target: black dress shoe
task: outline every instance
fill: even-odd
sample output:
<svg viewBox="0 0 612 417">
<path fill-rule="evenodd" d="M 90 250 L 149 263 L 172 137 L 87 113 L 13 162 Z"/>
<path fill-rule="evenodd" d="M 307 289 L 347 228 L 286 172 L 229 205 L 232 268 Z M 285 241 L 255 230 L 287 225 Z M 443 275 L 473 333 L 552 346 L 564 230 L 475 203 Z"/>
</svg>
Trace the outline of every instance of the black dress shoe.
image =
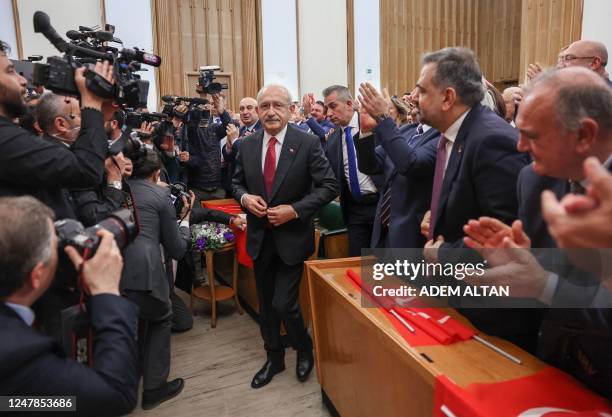
<svg viewBox="0 0 612 417">
<path fill-rule="evenodd" d="M 251 388 L 260 388 L 268 384 L 272 379 L 274 375 L 281 372 L 285 370 L 285 366 L 284 361 L 280 362 L 274 362 L 270 360 L 267 360 L 263 367 L 256 373 L 251 383 Z"/>
<path fill-rule="evenodd" d="M 306 381 L 309 375 L 313 368 L 314 364 L 314 359 L 312 351 L 306 351 L 302 352 L 298 351 L 297 356 L 296 369 L 296 373 L 298 380 L 302 382 Z"/>
<path fill-rule="evenodd" d="M 182 378 L 178 378 L 166 383 L 161 387 L 157 389 L 147 390 L 143 390 L 142 403 L 142 408 L 145 410 L 149 410 L 157 406 L 163 402 L 173 398 L 179 394 L 184 389 L 184 381 Z"/>
</svg>

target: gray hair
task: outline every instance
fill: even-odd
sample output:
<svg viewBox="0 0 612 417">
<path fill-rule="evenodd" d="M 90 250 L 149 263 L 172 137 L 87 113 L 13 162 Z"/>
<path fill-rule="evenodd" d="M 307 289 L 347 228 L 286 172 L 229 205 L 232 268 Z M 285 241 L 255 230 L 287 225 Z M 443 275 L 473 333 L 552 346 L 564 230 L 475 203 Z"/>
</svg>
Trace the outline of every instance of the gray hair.
<svg viewBox="0 0 612 417">
<path fill-rule="evenodd" d="M 541 74 L 526 87 L 526 95 L 530 93 L 537 88 L 550 88 L 555 96 L 555 107 L 557 122 L 566 132 L 579 130 L 585 118 L 590 118 L 596 121 L 600 129 L 606 132 L 612 132 L 612 90 L 597 73 L 581 67 L 572 67 L 560 69 L 551 69 Z"/>
<path fill-rule="evenodd" d="M 40 262 L 47 263 L 51 258 L 52 252 L 52 231 L 49 224 L 54 215 L 50 208 L 31 196 L 24 196 L 20 197 L 0 197 L 0 298 L 8 297 L 23 286 L 26 278 L 35 266 Z"/>
<path fill-rule="evenodd" d="M 456 92 L 459 99 L 462 103 L 470 107 L 482 101 L 484 97 L 484 91 L 482 79 L 482 73 L 475 56 L 472 50 L 462 47 L 452 47 L 425 54 L 422 59 L 422 65 L 432 64 L 436 64 L 436 71 L 432 78 L 433 84 L 439 88 L 453 88 Z"/>
<path fill-rule="evenodd" d="M 340 85 L 333 85 L 324 89 L 322 93 L 323 97 L 327 97 L 333 93 L 336 92 L 338 99 L 344 102 L 354 101 L 351 94 L 349 89 L 347 87 Z"/>
<path fill-rule="evenodd" d="M 43 94 L 36 107 L 36 119 L 40 127 L 45 133 L 50 134 L 54 129 L 55 118 L 59 116 L 65 116 L 65 100 L 64 96 L 60 96 L 50 92 L 47 92 Z"/>
<path fill-rule="evenodd" d="M 279 88 L 285 92 L 287 99 L 287 104 L 290 105 L 292 104 L 292 97 L 290 92 L 287 87 L 284 86 L 279 84 L 269 84 L 262 87 L 257 94 L 256 100 L 258 104 L 261 100 L 262 95 L 270 88 L 274 87 L 275 88 Z"/>
</svg>

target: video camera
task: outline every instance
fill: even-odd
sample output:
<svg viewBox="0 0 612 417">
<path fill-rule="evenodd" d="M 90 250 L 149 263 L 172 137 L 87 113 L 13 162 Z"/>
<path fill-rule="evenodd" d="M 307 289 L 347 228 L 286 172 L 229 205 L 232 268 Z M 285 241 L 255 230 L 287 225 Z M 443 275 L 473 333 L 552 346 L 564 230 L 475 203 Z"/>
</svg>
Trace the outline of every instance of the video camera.
<svg viewBox="0 0 612 417">
<path fill-rule="evenodd" d="M 128 111 L 126 117 L 126 126 L 128 126 L 128 129 L 140 128 L 141 124 L 144 122 L 152 123 L 153 122 L 162 122 L 167 119 L 167 115 L 162 113 L 152 112 L 146 112 Z"/>
<path fill-rule="evenodd" d="M 184 207 L 184 203 L 182 197 L 185 197 L 186 201 L 191 205 L 191 196 L 189 192 L 188 188 L 185 184 L 181 182 L 177 182 L 169 186 L 170 190 L 170 194 L 171 200 L 175 208 L 177 217 L 178 219 Z"/>
<path fill-rule="evenodd" d="M 147 80 L 142 80 L 136 72 L 142 70 L 141 63 L 158 68 L 161 63 L 161 58 L 156 55 L 145 53 L 137 48 L 130 49 L 126 48 L 120 50 L 105 44 L 109 42 L 122 43 L 120 39 L 114 38 L 114 26 L 106 25 L 105 31 L 95 31 L 81 25 L 78 31 L 74 30 L 68 31 L 66 35 L 71 39 L 70 43 L 66 42 L 51 25 L 49 17 L 45 12 L 37 11 L 34 15 L 34 29 L 36 33 L 42 33 L 59 51 L 64 53 L 63 57 L 56 56 L 47 58 L 47 64 L 34 64 L 33 75 L 33 83 L 41 85 L 57 94 L 68 95 L 78 97 L 79 93 L 74 81 L 74 70 L 82 66 L 90 68 L 99 60 L 107 60 L 113 64 L 113 71 L 116 84 L 111 84 L 105 79 L 92 71 L 86 71 L 85 75 L 87 88 L 101 98 L 114 99 L 117 103 L 131 107 L 146 107 L 149 84 Z"/>
<path fill-rule="evenodd" d="M 73 246 L 82 256 L 87 250 L 89 257 L 93 257 L 100 243 L 100 239 L 96 234 L 101 228 L 110 231 L 113 235 L 120 250 L 124 248 L 135 239 L 138 233 L 138 228 L 131 211 L 128 209 L 120 209 L 96 225 L 86 228 L 78 221 L 73 219 L 66 219 L 55 221 L 55 228 L 58 239 L 58 247 L 61 249 L 67 246 Z"/>
<path fill-rule="evenodd" d="M 199 68 L 200 75 L 198 79 L 198 83 L 196 86 L 196 91 L 201 94 L 218 94 L 224 89 L 228 89 L 228 85 L 219 83 L 213 82 L 216 78 L 214 74 L 215 71 L 220 69 L 220 67 L 216 65 L 210 66 L 203 66 Z"/>
<path fill-rule="evenodd" d="M 162 113 L 170 117 L 176 117 L 184 121 L 187 117 L 189 112 L 195 110 L 197 106 L 201 105 L 205 105 L 209 103 L 207 99 L 196 97 L 185 97 L 169 95 L 165 95 L 160 98 L 165 103 L 163 108 Z M 176 111 L 176 107 L 184 103 L 189 109 L 185 112 Z"/>
</svg>

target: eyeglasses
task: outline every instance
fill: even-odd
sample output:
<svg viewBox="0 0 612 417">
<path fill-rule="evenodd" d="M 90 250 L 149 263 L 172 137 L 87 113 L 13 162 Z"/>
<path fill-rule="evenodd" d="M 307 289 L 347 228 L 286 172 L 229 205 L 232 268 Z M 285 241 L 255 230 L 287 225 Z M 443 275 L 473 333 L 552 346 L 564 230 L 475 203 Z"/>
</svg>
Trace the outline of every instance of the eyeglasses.
<svg viewBox="0 0 612 417">
<path fill-rule="evenodd" d="M 558 63 L 565 62 L 570 62 L 574 60 L 581 59 L 592 59 L 597 57 L 595 56 L 590 56 L 578 57 L 574 55 L 561 55 L 559 56 L 558 57 Z"/>
</svg>

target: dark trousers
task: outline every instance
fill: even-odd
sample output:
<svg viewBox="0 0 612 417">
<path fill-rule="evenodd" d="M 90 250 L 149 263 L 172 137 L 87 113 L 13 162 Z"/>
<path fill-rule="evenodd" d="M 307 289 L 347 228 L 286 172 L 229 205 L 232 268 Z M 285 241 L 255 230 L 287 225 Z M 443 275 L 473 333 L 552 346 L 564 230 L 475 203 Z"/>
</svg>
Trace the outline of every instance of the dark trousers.
<svg viewBox="0 0 612 417">
<path fill-rule="evenodd" d="M 125 296 L 139 306 L 139 349 L 141 353 L 143 384 L 145 390 L 157 389 L 167 382 L 170 368 L 171 353 L 170 348 L 172 317 L 172 308 L 170 300 L 164 302 L 152 297 L 148 293 L 136 291 L 126 291 Z"/>
<path fill-rule="evenodd" d="M 193 191 L 197 200 L 201 202 L 202 201 L 215 200 L 219 199 L 223 199 L 226 197 L 226 193 L 224 189 L 220 187 L 213 188 L 204 190 L 196 188 L 189 187 L 191 191 Z"/>
<path fill-rule="evenodd" d="M 370 222 L 370 224 L 347 224 L 347 233 L 349 248 L 349 257 L 361 256 L 361 248 L 370 248 L 371 242 L 372 230 L 373 226 Z"/>
<path fill-rule="evenodd" d="M 271 232 L 266 232 L 259 256 L 254 261 L 254 268 L 259 304 L 259 319 L 261 334 L 264 341 L 264 346 L 269 359 L 275 361 L 282 361 L 284 357 L 284 349 L 281 342 L 280 327 L 282 320 L 292 345 L 297 351 L 312 351 L 312 341 L 306 330 L 299 304 L 299 292 L 300 282 L 303 270 L 303 262 L 293 266 L 285 264 L 278 255 L 275 243 Z"/>
<path fill-rule="evenodd" d="M 345 212 L 347 228 L 347 235 L 349 247 L 349 257 L 361 256 L 361 248 L 371 248 L 371 241 L 373 226 L 378 200 L 378 194 L 370 194 L 364 195 L 360 201 L 354 200 L 348 192 L 344 197 Z"/>
</svg>

